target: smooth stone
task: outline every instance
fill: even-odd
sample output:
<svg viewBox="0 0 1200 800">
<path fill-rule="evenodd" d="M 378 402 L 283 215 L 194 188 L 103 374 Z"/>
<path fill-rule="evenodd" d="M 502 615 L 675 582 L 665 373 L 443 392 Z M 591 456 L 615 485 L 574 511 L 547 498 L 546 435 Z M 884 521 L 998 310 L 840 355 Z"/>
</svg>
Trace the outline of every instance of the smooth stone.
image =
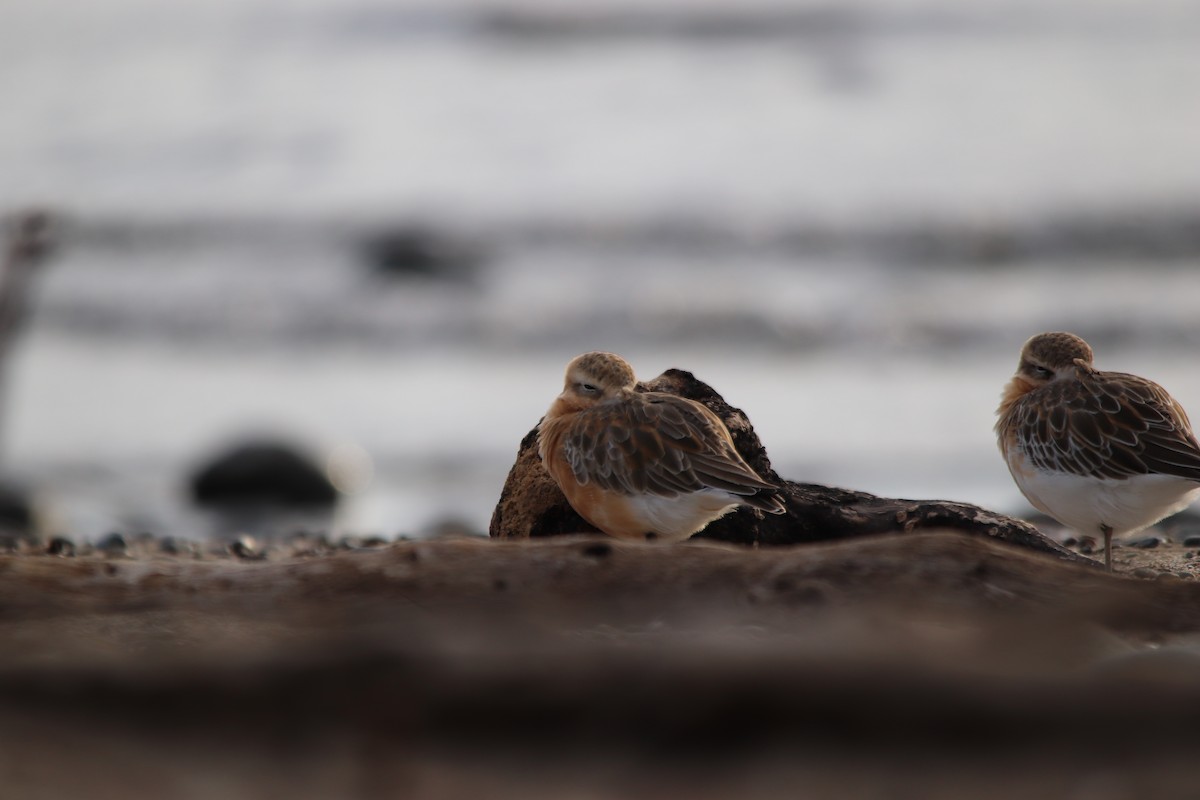
<svg viewBox="0 0 1200 800">
<path fill-rule="evenodd" d="M 128 545 L 126 539 L 122 534 L 114 532 L 109 534 L 101 539 L 96 545 L 96 549 L 100 551 L 109 557 L 122 557 L 128 554 Z"/>
<path fill-rule="evenodd" d="M 195 471 L 190 482 L 192 497 L 197 504 L 208 506 L 231 506 L 262 505 L 292 507 L 329 507 L 337 501 L 338 493 L 320 467 L 311 459 L 289 444 L 272 441 L 251 441 L 230 448 Z"/>
<path fill-rule="evenodd" d="M 56 556 L 69 557 L 75 556 L 76 552 L 76 548 L 74 543 L 71 539 L 60 536 L 56 536 L 51 539 L 46 550 L 47 554 Z"/>
<path fill-rule="evenodd" d="M 1125 546 L 1134 548 L 1145 549 L 1151 549 L 1156 548 L 1166 542 L 1162 537 L 1155 535 L 1150 535 L 1125 542 Z"/>
<path fill-rule="evenodd" d="M 256 540 L 252 536 L 244 535 L 239 537 L 229 545 L 229 552 L 241 559 L 246 560 L 261 560 L 265 558 L 265 553 L 260 549 Z"/>
</svg>

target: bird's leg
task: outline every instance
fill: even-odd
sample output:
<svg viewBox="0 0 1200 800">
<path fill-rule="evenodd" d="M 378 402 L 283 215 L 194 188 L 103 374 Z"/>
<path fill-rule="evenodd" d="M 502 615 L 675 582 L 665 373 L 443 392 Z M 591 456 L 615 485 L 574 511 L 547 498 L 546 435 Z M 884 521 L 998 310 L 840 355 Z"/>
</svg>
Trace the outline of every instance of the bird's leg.
<svg viewBox="0 0 1200 800">
<path fill-rule="evenodd" d="M 1105 565 L 1108 572 L 1112 572 L 1112 542 L 1113 530 L 1110 526 L 1102 524 L 1101 529 L 1104 539 Z"/>
</svg>

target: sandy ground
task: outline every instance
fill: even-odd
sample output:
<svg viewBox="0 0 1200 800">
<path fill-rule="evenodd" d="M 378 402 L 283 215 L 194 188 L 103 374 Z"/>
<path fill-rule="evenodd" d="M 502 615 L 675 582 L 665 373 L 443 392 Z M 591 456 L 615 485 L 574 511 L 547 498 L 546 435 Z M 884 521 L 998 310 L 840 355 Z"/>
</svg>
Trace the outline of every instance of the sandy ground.
<svg viewBox="0 0 1200 800">
<path fill-rule="evenodd" d="M 966 534 L 928 532 L 775 549 L 695 542 L 672 546 L 630 544 L 593 536 L 517 542 L 459 539 L 402 543 L 320 555 L 265 559 L 12 555 L 0 558 L 0 780 L 5 796 L 26 798 L 723 797 L 1185 797 L 1195 785 L 1200 728 L 1200 589 L 1195 552 L 1173 544 L 1117 550 L 1118 575 Z"/>
</svg>

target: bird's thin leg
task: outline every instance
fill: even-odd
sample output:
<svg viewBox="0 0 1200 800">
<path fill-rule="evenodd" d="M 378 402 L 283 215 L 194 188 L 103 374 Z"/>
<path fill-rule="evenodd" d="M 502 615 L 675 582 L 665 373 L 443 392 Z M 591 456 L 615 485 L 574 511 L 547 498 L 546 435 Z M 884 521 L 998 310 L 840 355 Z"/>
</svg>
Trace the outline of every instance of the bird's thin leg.
<svg viewBox="0 0 1200 800">
<path fill-rule="evenodd" d="M 1108 572 L 1112 572 L 1112 541 L 1113 529 L 1107 525 L 1101 525 L 1101 529 L 1104 539 L 1105 565 Z"/>
</svg>

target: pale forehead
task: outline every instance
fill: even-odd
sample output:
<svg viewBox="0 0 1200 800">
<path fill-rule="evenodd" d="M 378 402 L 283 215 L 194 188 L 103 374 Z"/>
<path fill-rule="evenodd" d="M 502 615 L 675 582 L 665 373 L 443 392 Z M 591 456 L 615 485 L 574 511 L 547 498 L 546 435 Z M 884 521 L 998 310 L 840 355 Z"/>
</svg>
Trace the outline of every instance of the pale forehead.
<svg viewBox="0 0 1200 800">
<path fill-rule="evenodd" d="M 1092 362 L 1093 354 L 1091 347 L 1081 338 L 1072 334 L 1063 332 L 1042 333 L 1031 338 L 1025 345 L 1022 352 L 1024 357 L 1049 366 L 1061 366 L 1073 364 L 1076 359 L 1083 359 L 1088 362 Z"/>
<path fill-rule="evenodd" d="M 579 374 L 586 375 L 600 383 L 620 385 L 627 385 L 636 381 L 635 375 L 630 365 L 621 357 L 611 353 L 601 352 L 591 352 L 579 356 L 572 360 L 566 370 L 567 375 Z"/>
</svg>

